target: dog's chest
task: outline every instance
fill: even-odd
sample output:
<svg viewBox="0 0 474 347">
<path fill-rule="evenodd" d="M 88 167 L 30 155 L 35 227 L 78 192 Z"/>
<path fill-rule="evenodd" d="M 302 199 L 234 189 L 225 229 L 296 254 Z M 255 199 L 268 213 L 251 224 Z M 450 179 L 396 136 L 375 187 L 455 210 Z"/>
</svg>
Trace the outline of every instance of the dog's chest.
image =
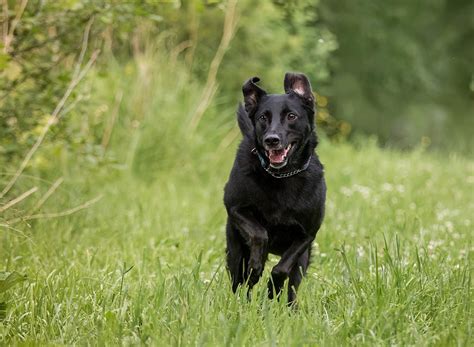
<svg viewBox="0 0 474 347">
<path fill-rule="evenodd" d="M 263 221 L 267 226 L 286 225 L 298 224 L 302 212 L 306 209 L 303 202 L 304 202 L 296 189 L 291 190 L 287 189 L 275 189 L 271 190 L 262 191 L 259 196 L 258 203 L 256 206 Z"/>
</svg>

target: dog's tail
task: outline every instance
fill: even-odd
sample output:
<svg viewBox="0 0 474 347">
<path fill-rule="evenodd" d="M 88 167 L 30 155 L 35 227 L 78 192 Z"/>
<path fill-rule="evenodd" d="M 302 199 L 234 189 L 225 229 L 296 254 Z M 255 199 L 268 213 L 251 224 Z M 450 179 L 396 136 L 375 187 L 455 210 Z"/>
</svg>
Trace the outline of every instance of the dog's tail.
<svg viewBox="0 0 474 347">
<path fill-rule="evenodd" d="M 238 124 L 243 136 L 249 138 L 253 138 L 254 131 L 254 127 L 251 120 L 242 104 L 239 104 L 239 106 L 237 112 L 237 118 Z"/>
</svg>

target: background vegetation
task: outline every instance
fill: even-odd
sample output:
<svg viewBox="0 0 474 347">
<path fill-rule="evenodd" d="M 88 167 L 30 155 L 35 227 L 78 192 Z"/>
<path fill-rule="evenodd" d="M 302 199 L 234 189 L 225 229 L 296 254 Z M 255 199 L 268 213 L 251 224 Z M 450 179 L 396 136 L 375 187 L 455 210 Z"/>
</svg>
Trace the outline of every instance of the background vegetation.
<svg viewBox="0 0 474 347">
<path fill-rule="evenodd" d="M 474 170 L 472 132 L 473 75 L 471 1 L 384 2 L 378 5 L 367 1 L 234 1 L 2 0 L 0 54 L 0 342 L 16 342 L 207 345 L 268 343 L 325 345 L 362 344 L 469 345 L 473 343 L 471 266 Z M 266 301 L 264 286 L 256 288 L 254 300 L 247 302 L 244 293 L 232 296 L 223 262 L 225 212 L 220 199 L 240 135 L 234 119 L 242 81 L 257 74 L 270 92 L 281 93 L 284 71 L 303 71 L 309 75 L 316 93 L 321 160 L 325 164 L 329 190 L 326 220 L 317 239 L 310 273 L 300 290 L 300 311 L 290 312 L 283 303 Z"/>
</svg>

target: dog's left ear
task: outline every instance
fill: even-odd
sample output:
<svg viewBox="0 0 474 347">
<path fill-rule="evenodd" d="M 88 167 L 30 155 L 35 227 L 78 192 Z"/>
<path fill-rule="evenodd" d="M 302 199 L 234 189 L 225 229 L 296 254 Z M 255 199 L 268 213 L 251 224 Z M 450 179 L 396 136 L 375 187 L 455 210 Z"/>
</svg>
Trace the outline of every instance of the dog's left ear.
<svg viewBox="0 0 474 347">
<path fill-rule="evenodd" d="M 289 94 L 291 92 L 295 93 L 303 98 L 313 105 L 314 103 L 314 96 L 311 87 L 311 85 L 308 79 L 304 74 L 286 72 L 284 80 L 284 85 L 285 93 Z"/>
<path fill-rule="evenodd" d="M 253 77 L 246 81 L 242 87 L 242 91 L 244 96 L 244 101 L 245 109 L 250 116 L 251 116 L 253 112 L 257 109 L 257 106 L 260 100 L 267 93 L 256 84 L 261 80 L 257 77 Z"/>
</svg>

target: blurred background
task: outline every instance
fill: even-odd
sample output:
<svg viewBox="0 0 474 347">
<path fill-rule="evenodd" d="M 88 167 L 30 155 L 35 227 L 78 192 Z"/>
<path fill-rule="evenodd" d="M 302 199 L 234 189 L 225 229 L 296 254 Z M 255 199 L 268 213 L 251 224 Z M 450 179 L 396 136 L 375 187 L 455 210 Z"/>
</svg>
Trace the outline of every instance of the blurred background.
<svg viewBox="0 0 474 347">
<path fill-rule="evenodd" d="M 283 76 L 286 71 L 301 71 L 310 76 L 317 97 L 319 133 L 330 141 L 364 141 L 370 136 L 380 145 L 403 149 L 416 148 L 472 155 L 474 122 L 473 109 L 474 82 L 473 71 L 474 3 L 468 0 L 372 1 L 350 0 L 331 1 L 327 0 L 196 1 L 38 0 L 4 0 L 3 4 L 0 49 L 0 164 L 4 171 L 16 168 L 39 138 L 44 137 L 26 167 L 39 173 L 51 170 L 71 170 L 71 163 L 93 168 L 103 165 L 126 166 L 146 178 L 151 171 L 185 163 L 185 156 L 195 157 L 222 151 L 240 137 L 235 124 L 235 108 L 241 97 L 241 85 L 250 76 L 261 76 L 263 88 L 275 93 L 281 93 Z"/>
</svg>

